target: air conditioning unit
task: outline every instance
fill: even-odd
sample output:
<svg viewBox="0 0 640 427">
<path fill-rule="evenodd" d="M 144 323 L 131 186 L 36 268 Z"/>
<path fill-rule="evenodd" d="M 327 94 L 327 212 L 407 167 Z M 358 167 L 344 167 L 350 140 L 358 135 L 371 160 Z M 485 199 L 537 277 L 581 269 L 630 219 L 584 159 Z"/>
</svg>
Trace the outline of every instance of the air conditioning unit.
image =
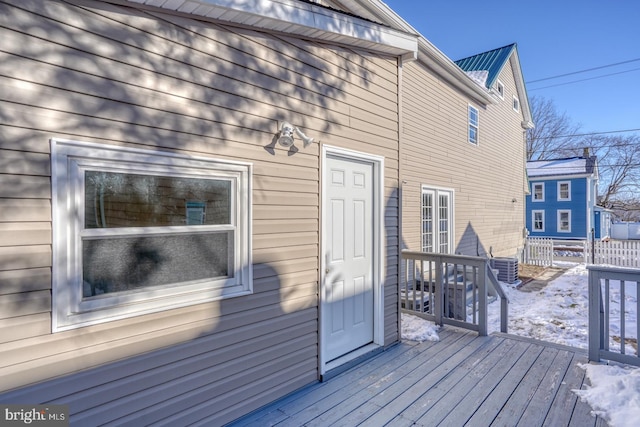
<svg viewBox="0 0 640 427">
<path fill-rule="evenodd" d="M 492 269 L 498 270 L 498 280 L 504 282 L 511 284 L 515 283 L 518 279 L 518 258 L 497 257 L 490 259 L 490 265 Z"/>
</svg>

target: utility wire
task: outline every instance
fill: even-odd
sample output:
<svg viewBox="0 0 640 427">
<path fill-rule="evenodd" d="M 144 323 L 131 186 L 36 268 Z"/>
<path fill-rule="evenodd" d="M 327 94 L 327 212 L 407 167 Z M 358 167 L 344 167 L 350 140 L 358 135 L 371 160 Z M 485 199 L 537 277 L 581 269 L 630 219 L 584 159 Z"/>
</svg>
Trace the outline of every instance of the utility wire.
<svg viewBox="0 0 640 427">
<path fill-rule="evenodd" d="M 602 75 L 589 78 L 582 79 L 566 82 L 546 86 L 537 88 L 529 89 L 527 90 L 530 91 L 541 90 L 543 89 L 556 87 L 585 81 L 597 79 L 612 76 L 640 70 L 640 68 L 634 68 L 636 69 L 627 70 L 619 72 Z"/>
<path fill-rule="evenodd" d="M 542 81 L 550 80 L 568 76 L 587 72 L 606 68 L 624 64 L 633 62 L 640 61 L 640 58 L 636 58 L 634 59 L 628 60 L 616 63 L 609 64 L 601 66 L 591 68 L 577 71 L 558 75 L 543 78 L 526 82 L 526 84 L 534 83 Z"/>
<path fill-rule="evenodd" d="M 634 128 L 636 129 L 616 130 L 599 132 L 595 132 L 579 134 L 560 135 L 554 136 L 545 136 L 535 137 L 534 139 L 538 140 L 545 139 L 554 139 L 563 138 L 576 137 L 589 136 L 607 134 L 618 133 L 635 132 L 640 131 L 640 128 Z M 636 145 L 632 143 L 631 145 Z"/>
<path fill-rule="evenodd" d="M 621 167 L 625 166 L 634 167 L 640 167 L 640 163 L 604 163 L 598 162 L 598 167 Z M 546 169 L 555 170 L 574 170 L 577 168 L 574 166 L 551 166 Z M 527 160 L 528 163 L 535 162 L 554 162 L 560 160 L 567 160 L 565 159 L 548 159 L 544 160 Z M 543 170 L 545 169 L 535 168 L 534 170 Z"/>
</svg>

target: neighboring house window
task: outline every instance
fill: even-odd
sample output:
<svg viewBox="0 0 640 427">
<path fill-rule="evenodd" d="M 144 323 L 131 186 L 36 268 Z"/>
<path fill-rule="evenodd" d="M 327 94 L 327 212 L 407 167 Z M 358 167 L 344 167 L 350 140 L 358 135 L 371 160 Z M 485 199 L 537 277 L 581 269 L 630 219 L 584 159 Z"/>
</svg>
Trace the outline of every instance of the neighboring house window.
<svg viewBox="0 0 640 427">
<path fill-rule="evenodd" d="M 251 164 L 220 161 L 208 158 L 183 156 L 170 153 L 59 140 L 52 140 L 53 225 L 54 229 L 53 331 L 57 331 L 245 294 L 252 293 L 250 216 L 251 212 Z"/>
<path fill-rule="evenodd" d="M 545 231 L 544 214 L 544 210 L 535 210 L 533 211 L 532 212 L 532 223 L 533 231 L 537 232 L 541 232 Z"/>
<path fill-rule="evenodd" d="M 569 210 L 559 210 L 558 213 L 558 231 L 561 232 L 571 232 L 571 211 Z"/>
<path fill-rule="evenodd" d="M 571 182 L 569 181 L 562 181 L 558 182 L 558 200 L 561 201 L 570 201 L 571 199 Z"/>
<path fill-rule="evenodd" d="M 503 83 L 499 80 L 497 80 L 496 86 L 496 90 L 501 99 L 504 99 L 504 87 Z"/>
<path fill-rule="evenodd" d="M 474 144 L 478 144 L 479 122 L 479 110 L 469 104 L 468 109 L 468 141 Z"/>
<path fill-rule="evenodd" d="M 446 190 L 423 187 L 422 194 L 422 252 L 451 253 L 453 235 L 452 237 L 453 192 Z"/>
<path fill-rule="evenodd" d="M 537 202 L 541 202 L 545 200 L 544 187 L 544 183 L 533 183 L 532 186 L 533 189 L 532 194 L 532 201 Z"/>
<path fill-rule="evenodd" d="M 514 96 L 513 99 L 513 107 L 514 111 L 519 112 L 520 106 L 520 104 L 518 98 Z"/>
</svg>

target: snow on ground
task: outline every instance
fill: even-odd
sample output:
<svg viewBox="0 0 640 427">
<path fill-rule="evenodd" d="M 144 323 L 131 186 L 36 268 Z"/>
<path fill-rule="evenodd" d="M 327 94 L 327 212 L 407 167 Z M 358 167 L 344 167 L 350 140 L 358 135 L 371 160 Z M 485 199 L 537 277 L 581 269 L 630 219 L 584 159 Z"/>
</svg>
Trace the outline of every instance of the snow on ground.
<svg viewBox="0 0 640 427">
<path fill-rule="evenodd" d="M 439 327 L 432 322 L 423 319 L 419 317 L 404 313 L 401 313 L 402 331 L 402 338 L 406 340 L 416 341 L 420 342 L 425 341 L 439 341 L 439 337 L 437 333 Z"/>
<path fill-rule="evenodd" d="M 604 418 L 611 427 L 636 427 L 640 418 L 640 369 L 617 366 L 587 364 L 583 366 L 586 370 L 586 374 L 593 386 L 585 390 L 574 390 L 582 400 L 587 402 L 595 413 Z"/>
<path fill-rule="evenodd" d="M 560 344 L 588 349 L 588 272 L 584 264 L 566 264 L 557 266 L 567 268 L 566 272 L 538 292 L 524 292 L 517 289 L 515 285 L 502 284 L 509 300 L 509 333 Z M 588 390 L 575 390 L 579 397 L 589 403 L 593 410 L 603 417 L 613 427 L 635 426 L 640 418 L 640 368 L 589 364 L 583 366 L 592 385 Z M 438 341 L 437 326 L 412 315 L 402 314 L 402 339 L 421 341 L 427 340 Z M 613 337 L 619 334 L 621 325 L 619 320 L 621 294 L 619 282 L 611 281 L 611 325 L 610 334 L 612 338 L 610 348 L 616 352 L 620 347 Z M 637 298 L 636 287 L 629 284 L 625 287 L 626 338 L 637 338 L 635 334 L 637 318 L 635 310 Z M 489 333 L 500 330 L 500 302 L 495 302 L 489 305 Z M 629 354 L 635 354 L 635 348 L 628 344 L 625 351 Z"/>
</svg>

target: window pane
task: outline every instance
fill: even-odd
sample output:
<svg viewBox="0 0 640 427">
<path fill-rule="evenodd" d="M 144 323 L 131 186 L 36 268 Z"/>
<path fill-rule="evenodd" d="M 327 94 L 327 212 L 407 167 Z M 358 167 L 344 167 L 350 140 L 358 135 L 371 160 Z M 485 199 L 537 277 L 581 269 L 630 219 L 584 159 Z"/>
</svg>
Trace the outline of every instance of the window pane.
<svg viewBox="0 0 640 427">
<path fill-rule="evenodd" d="M 478 112 L 475 108 L 470 106 L 469 109 L 469 123 L 472 125 L 477 126 L 478 122 Z"/>
<path fill-rule="evenodd" d="M 439 253 L 449 253 L 449 198 L 447 194 L 440 194 L 439 197 L 439 247 Z"/>
<path fill-rule="evenodd" d="M 477 141 L 477 130 L 475 127 L 471 126 L 469 128 L 469 142 L 476 143 Z"/>
<path fill-rule="evenodd" d="M 149 227 L 228 224 L 231 220 L 231 182 L 226 180 L 143 175 L 93 171 L 85 171 L 85 228 Z"/>
<path fill-rule="evenodd" d="M 543 213 L 541 212 L 534 212 L 534 230 L 537 230 L 542 231 L 544 228 L 544 224 Z"/>
<path fill-rule="evenodd" d="M 560 186 L 560 198 L 563 199 L 568 199 L 569 197 L 569 184 L 567 183 L 561 183 Z"/>
<path fill-rule="evenodd" d="M 537 200 L 542 200 L 543 198 L 543 186 L 540 184 L 536 184 L 534 187 L 534 199 Z"/>
<path fill-rule="evenodd" d="M 428 193 L 423 193 L 423 209 L 422 218 L 423 226 L 422 247 L 422 251 L 427 252 L 433 252 L 433 198 L 432 194 Z"/>
<path fill-rule="evenodd" d="M 185 234 L 170 235 L 83 240 L 82 245 L 83 267 L 83 298 L 104 294 L 191 281 L 233 276 L 232 259 L 229 245 L 233 242 L 233 232 Z"/>
</svg>

